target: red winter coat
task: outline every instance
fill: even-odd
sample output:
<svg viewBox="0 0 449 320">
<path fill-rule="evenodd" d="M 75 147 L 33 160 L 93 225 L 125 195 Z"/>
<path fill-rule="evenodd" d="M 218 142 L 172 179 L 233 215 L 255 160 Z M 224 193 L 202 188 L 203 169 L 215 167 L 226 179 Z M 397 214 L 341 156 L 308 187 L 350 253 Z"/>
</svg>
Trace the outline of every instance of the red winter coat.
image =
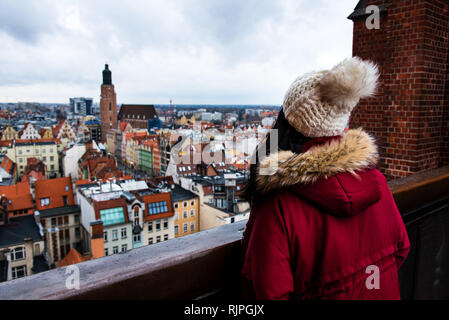
<svg viewBox="0 0 449 320">
<path fill-rule="evenodd" d="M 244 257 L 242 272 L 243 298 L 255 299 L 400 299 L 398 269 L 408 254 L 410 246 L 406 230 L 385 178 L 374 166 L 378 157 L 376 145 L 371 137 L 362 130 L 350 130 L 345 135 L 331 140 L 315 139 L 303 147 L 302 154 L 294 154 L 289 151 L 282 151 L 275 155 L 270 155 L 261 162 L 260 168 L 269 170 L 270 175 L 264 175 L 260 171 L 257 180 L 258 188 L 265 198 L 262 203 L 252 210 L 243 241 Z M 279 160 L 278 168 L 274 168 L 276 155 Z"/>
</svg>

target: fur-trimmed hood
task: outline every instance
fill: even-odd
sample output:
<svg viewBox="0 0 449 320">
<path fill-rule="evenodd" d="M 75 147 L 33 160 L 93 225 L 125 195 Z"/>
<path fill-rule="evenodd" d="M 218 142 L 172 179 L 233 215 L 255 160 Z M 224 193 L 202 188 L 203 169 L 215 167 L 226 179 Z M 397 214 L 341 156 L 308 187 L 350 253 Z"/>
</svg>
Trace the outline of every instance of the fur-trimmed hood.
<svg viewBox="0 0 449 320">
<path fill-rule="evenodd" d="M 262 194 L 278 189 L 292 186 L 300 184 L 311 184 L 322 178 L 326 178 L 340 173 L 347 172 L 356 175 L 356 171 L 376 165 L 378 158 L 378 153 L 374 138 L 361 129 L 351 129 L 340 139 L 336 139 L 322 145 L 313 146 L 304 153 L 298 154 L 288 151 L 282 151 L 270 155 L 261 161 L 258 171 L 257 180 L 257 190 Z"/>
</svg>

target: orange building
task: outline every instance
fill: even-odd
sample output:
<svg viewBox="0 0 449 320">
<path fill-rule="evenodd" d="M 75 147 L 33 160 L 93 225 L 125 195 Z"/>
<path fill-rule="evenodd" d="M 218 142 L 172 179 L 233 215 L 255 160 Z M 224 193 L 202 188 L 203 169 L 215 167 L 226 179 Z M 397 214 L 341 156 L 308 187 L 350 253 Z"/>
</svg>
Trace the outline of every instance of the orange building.
<svg viewBox="0 0 449 320">
<path fill-rule="evenodd" d="M 7 207 L 8 214 L 10 218 L 20 216 L 28 215 L 34 213 L 35 209 L 31 192 L 30 185 L 28 182 L 21 182 L 14 185 L 6 186 L 0 186 L 0 196 L 8 198 Z"/>
</svg>

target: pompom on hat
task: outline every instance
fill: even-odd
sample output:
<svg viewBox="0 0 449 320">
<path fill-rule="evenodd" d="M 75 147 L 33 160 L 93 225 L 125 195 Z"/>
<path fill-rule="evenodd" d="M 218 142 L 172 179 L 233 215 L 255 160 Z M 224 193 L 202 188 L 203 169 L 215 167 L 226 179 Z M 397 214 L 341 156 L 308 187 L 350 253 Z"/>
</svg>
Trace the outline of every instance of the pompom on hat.
<svg viewBox="0 0 449 320">
<path fill-rule="evenodd" d="M 283 104 L 283 111 L 288 122 L 299 132 L 308 137 L 321 137 L 341 135 L 344 131 L 352 111 L 361 98 L 369 97 L 374 94 L 378 83 L 379 74 L 377 66 L 372 62 L 363 60 L 357 57 L 353 57 L 345 60 L 329 70 L 308 73 L 299 77 L 292 83 L 285 96 Z"/>
</svg>

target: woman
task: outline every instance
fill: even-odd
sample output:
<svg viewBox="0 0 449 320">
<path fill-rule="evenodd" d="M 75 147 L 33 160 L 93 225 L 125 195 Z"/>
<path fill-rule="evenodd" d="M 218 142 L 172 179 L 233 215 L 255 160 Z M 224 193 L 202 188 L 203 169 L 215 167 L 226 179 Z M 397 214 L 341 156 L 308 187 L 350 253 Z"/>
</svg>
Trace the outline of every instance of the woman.
<svg viewBox="0 0 449 320">
<path fill-rule="evenodd" d="M 410 246 L 406 230 L 385 178 L 375 167 L 378 157 L 377 147 L 373 138 L 361 129 L 345 130 L 351 112 L 361 98 L 372 96 L 377 86 L 378 71 L 374 63 L 351 57 L 329 70 L 310 73 L 296 79 L 286 94 L 282 109 L 274 127 L 278 132 L 278 152 L 268 155 L 259 162 L 260 154 L 255 153 L 256 164 L 252 165 L 246 195 L 252 209 L 243 240 L 243 260 L 242 275 L 243 297 L 249 299 L 400 299 L 398 269 L 408 254 Z M 265 142 L 267 151 L 272 142 L 269 136 Z"/>
</svg>

